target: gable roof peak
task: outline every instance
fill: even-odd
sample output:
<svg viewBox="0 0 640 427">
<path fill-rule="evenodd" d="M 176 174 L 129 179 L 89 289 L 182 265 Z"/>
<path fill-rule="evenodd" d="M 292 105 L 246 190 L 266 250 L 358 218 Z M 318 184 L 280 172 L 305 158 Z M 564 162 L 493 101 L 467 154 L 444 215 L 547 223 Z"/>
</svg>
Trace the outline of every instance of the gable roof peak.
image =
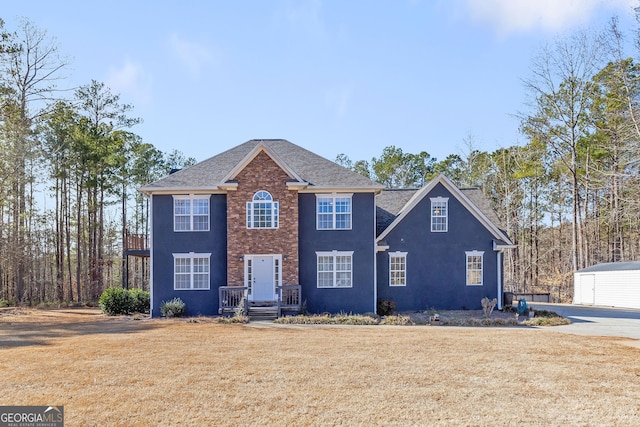
<svg viewBox="0 0 640 427">
<path fill-rule="evenodd" d="M 416 191 L 406 203 L 398 212 L 394 220 L 382 231 L 378 237 L 379 241 L 384 239 L 390 232 L 394 228 L 402 221 L 405 216 L 419 204 L 438 184 L 442 184 L 454 197 L 492 233 L 495 238 L 511 245 L 511 241 L 503 230 L 500 229 L 497 223 L 497 216 L 492 216 L 484 213 L 482 209 L 464 193 L 471 192 L 480 192 L 480 189 L 468 190 L 464 191 L 456 186 L 450 179 L 443 174 L 439 174 L 422 188 Z"/>
<path fill-rule="evenodd" d="M 264 150 L 291 178 L 291 182 L 321 191 L 355 191 L 378 192 L 384 189 L 382 185 L 341 166 L 336 163 L 284 139 L 251 139 L 178 172 L 141 187 L 140 191 L 147 194 L 160 193 L 166 194 L 183 193 L 191 191 L 210 192 L 225 192 L 226 183 L 232 180 L 242 168 L 256 155 Z"/>
</svg>

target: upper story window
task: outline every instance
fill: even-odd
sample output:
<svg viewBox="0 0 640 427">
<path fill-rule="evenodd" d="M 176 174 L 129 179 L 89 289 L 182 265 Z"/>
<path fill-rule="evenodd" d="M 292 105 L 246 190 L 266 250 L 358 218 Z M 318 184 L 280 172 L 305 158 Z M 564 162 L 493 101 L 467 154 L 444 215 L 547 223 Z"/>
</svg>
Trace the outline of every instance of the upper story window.
<svg viewBox="0 0 640 427">
<path fill-rule="evenodd" d="M 466 286 L 483 286 L 483 251 L 467 251 L 466 254 Z"/>
<path fill-rule="evenodd" d="M 331 195 L 316 195 L 317 207 L 317 230 L 323 230 L 341 229 L 348 230 L 352 228 L 352 194 L 333 194 Z"/>
<path fill-rule="evenodd" d="M 431 202 L 431 232 L 447 232 L 448 228 L 448 198 L 441 197 L 430 198 Z"/>
<path fill-rule="evenodd" d="M 209 231 L 209 203 L 210 197 L 207 195 L 173 195 L 174 217 L 174 231 Z"/>
<path fill-rule="evenodd" d="M 389 254 L 389 275 L 390 273 L 389 284 L 391 286 L 406 286 L 406 262 L 407 252 L 394 252 Z"/>
<path fill-rule="evenodd" d="M 260 229 L 274 229 L 279 227 L 279 203 L 273 201 L 273 197 L 268 191 L 260 190 L 254 194 L 251 202 L 247 202 L 247 228 Z"/>
</svg>

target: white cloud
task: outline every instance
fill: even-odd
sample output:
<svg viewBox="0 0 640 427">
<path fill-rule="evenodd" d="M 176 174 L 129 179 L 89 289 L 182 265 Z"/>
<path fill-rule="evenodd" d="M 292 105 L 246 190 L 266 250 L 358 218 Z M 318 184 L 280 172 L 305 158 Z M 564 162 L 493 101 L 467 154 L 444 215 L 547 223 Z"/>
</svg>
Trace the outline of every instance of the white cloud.
<svg viewBox="0 0 640 427">
<path fill-rule="evenodd" d="M 499 33 L 506 34 L 516 32 L 522 32 L 534 30 L 541 30 L 549 32 L 558 32 L 588 23 L 599 9 L 605 6 L 609 9 L 616 9 L 623 13 L 629 12 L 632 6 L 636 5 L 636 0 L 568 0 L 466 0 L 466 6 L 473 20 L 491 23 Z"/>
<path fill-rule="evenodd" d="M 325 103 L 328 107 L 334 111 L 336 115 L 340 117 L 344 117 L 347 113 L 348 108 L 350 103 L 353 96 L 354 91 L 352 86 L 345 86 L 343 87 L 329 90 L 325 96 Z"/>
<path fill-rule="evenodd" d="M 281 12 L 285 20 L 291 29 L 300 32 L 306 33 L 318 38 L 325 38 L 327 31 L 322 15 L 322 3 L 320 0 L 302 1 L 292 1 L 290 0 L 285 3 Z"/>
<path fill-rule="evenodd" d="M 213 63 L 214 59 L 214 56 L 210 49 L 203 45 L 198 43 L 185 40 L 180 37 L 176 34 L 172 34 L 169 41 L 172 52 L 186 68 L 192 76 L 198 76 L 205 65 Z"/>
<path fill-rule="evenodd" d="M 113 94 L 118 94 L 127 100 L 137 105 L 148 105 L 151 101 L 151 92 L 152 82 L 151 76 L 146 73 L 140 64 L 131 62 L 127 60 L 121 67 L 110 67 L 105 84 L 110 89 Z"/>
</svg>

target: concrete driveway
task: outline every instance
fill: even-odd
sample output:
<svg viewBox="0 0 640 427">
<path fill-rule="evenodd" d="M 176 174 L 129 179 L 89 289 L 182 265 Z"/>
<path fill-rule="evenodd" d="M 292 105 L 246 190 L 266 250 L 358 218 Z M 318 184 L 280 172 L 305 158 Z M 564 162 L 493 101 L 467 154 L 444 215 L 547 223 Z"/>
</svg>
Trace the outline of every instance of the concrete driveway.
<svg viewBox="0 0 640 427">
<path fill-rule="evenodd" d="M 573 324 L 553 327 L 553 330 L 582 335 L 623 337 L 640 340 L 640 310 L 634 309 L 564 304 L 541 303 L 535 302 L 528 304 L 538 309 L 543 309 L 553 311 L 571 320 Z"/>
</svg>

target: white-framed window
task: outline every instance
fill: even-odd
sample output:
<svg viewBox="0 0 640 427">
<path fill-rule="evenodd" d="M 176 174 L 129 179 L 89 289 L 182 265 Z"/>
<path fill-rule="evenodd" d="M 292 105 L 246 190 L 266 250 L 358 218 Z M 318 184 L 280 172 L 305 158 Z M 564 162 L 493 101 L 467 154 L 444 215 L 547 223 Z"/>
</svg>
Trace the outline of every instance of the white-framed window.
<svg viewBox="0 0 640 427">
<path fill-rule="evenodd" d="M 210 197 L 207 195 L 173 195 L 174 221 L 174 231 L 209 231 L 209 205 Z"/>
<path fill-rule="evenodd" d="M 466 251 L 466 286 L 483 286 L 483 251 Z"/>
<path fill-rule="evenodd" d="M 210 289 L 210 253 L 174 253 L 174 290 L 206 290 Z"/>
<path fill-rule="evenodd" d="M 334 251 L 328 252 L 316 252 L 317 258 L 317 288 L 347 288 L 352 287 L 352 261 L 353 251 Z"/>
<path fill-rule="evenodd" d="M 436 197 L 430 199 L 431 203 L 431 232 L 447 232 L 448 228 L 448 198 L 444 197 Z"/>
<path fill-rule="evenodd" d="M 326 195 L 316 194 L 317 230 L 332 230 L 336 229 L 347 230 L 351 229 L 352 225 L 352 194 L 328 194 Z"/>
<path fill-rule="evenodd" d="M 268 192 L 264 190 L 260 190 L 254 194 L 251 202 L 247 202 L 246 223 L 247 228 L 254 229 L 275 229 L 279 227 L 279 203 L 273 201 L 272 195 Z"/>
<path fill-rule="evenodd" d="M 406 266 L 407 252 L 390 252 L 389 255 L 389 286 L 406 286 Z"/>
</svg>

